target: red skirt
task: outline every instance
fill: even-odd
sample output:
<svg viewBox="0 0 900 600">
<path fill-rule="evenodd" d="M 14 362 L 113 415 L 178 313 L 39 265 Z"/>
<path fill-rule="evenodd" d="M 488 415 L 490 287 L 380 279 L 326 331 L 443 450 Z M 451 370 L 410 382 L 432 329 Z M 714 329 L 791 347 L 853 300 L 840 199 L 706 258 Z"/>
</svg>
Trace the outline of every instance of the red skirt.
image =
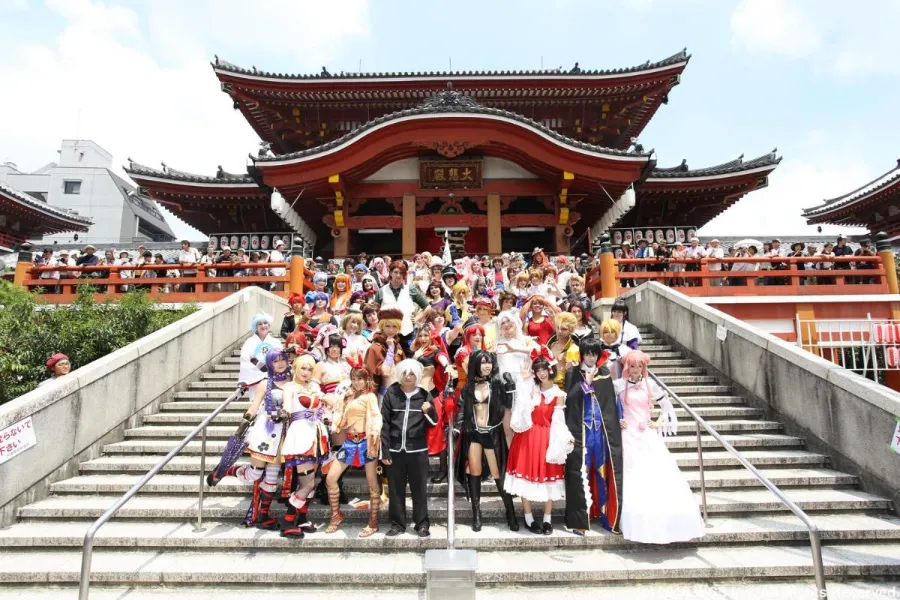
<svg viewBox="0 0 900 600">
<path fill-rule="evenodd" d="M 550 428 L 544 425 L 534 424 L 528 431 L 515 434 L 509 450 L 504 488 L 509 494 L 519 496 L 535 502 L 542 502 L 561 499 L 564 495 L 564 465 L 546 463 L 546 452 L 549 445 Z"/>
<path fill-rule="evenodd" d="M 426 432 L 426 441 L 429 455 L 436 455 L 446 450 L 447 444 L 447 437 L 444 433 L 444 427 L 446 423 L 444 416 L 444 399 L 443 395 L 433 398 L 434 407 L 438 420 L 434 426 L 427 427 Z"/>
</svg>

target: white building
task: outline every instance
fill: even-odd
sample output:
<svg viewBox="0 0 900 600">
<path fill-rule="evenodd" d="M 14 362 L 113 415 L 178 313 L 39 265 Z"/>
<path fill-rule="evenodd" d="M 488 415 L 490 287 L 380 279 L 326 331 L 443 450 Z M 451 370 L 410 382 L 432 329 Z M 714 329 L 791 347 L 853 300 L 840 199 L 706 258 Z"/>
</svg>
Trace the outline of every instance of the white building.
<svg viewBox="0 0 900 600">
<path fill-rule="evenodd" d="M 93 222 L 87 233 L 78 234 L 78 243 L 111 244 L 124 244 L 153 241 L 162 242 L 175 240 L 174 234 L 154 201 L 138 194 L 134 186 L 112 172 L 112 155 L 90 140 L 63 140 L 58 160 L 30 173 L 21 172 L 13 163 L 0 164 L 0 181 L 46 202 L 51 206 L 76 211 L 83 216 L 90 217 Z M 71 243 L 75 240 L 74 233 L 45 236 L 41 242 Z"/>
</svg>

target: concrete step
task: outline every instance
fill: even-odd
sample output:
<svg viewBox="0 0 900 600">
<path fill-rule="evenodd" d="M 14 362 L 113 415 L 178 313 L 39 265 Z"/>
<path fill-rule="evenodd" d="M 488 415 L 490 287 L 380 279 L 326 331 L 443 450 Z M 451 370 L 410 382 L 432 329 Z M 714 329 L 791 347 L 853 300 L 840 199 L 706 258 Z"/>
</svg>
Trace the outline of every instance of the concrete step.
<svg viewBox="0 0 900 600">
<path fill-rule="evenodd" d="M 161 413 L 150 415 L 143 417 L 143 424 L 198 424 L 218 405 L 214 402 L 208 403 L 196 403 L 202 405 L 202 409 L 189 411 L 179 403 L 168 403 L 163 405 Z M 761 418 L 763 414 L 762 410 L 746 407 L 699 407 L 693 410 L 702 418 L 718 424 L 720 419 L 752 419 Z M 219 424 L 233 423 L 237 424 L 241 422 L 244 413 L 249 406 L 249 402 L 235 402 L 217 416 L 213 422 Z M 687 426 L 692 418 L 686 410 L 680 407 L 675 409 L 680 426 Z M 658 417 L 660 412 L 657 408 L 652 412 L 653 418 Z"/>
<path fill-rule="evenodd" d="M 639 349 L 647 353 L 664 352 L 673 351 L 674 347 L 660 340 L 642 340 Z"/>
<path fill-rule="evenodd" d="M 137 434 L 124 441 L 104 446 L 104 454 L 112 455 L 121 454 L 166 454 L 177 444 L 178 439 L 173 436 L 158 436 L 155 440 L 152 432 L 160 426 L 140 428 Z M 723 439 L 742 452 L 754 449 L 798 449 L 803 447 L 804 442 L 801 438 L 779 434 L 761 433 L 748 433 L 746 434 L 723 434 Z M 666 445 L 672 452 L 696 451 L 697 446 L 696 436 L 678 436 L 664 438 Z M 219 429 L 233 432 L 233 428 L 225 427 L 211 426 L 207 446 L 209 455 L 224 451 L 225 441 L 230 433 L 216 434 Z M 701 435 L 702 448 L 721 448 L 721 444 L 711 436 Z M 201 441 L 188 442 L 181 455 L 199 454 Z"/>
<path fill-rule="evenodd" d="M 84 475 L 52 484 L 51 493 L 62 494 L 76 493 L 83 494 L 124 493 L 139 480 L 145 470 L 132 475 L 121 473 L 134 472 L 132 468 L 117 469 L 110 474 Z M 777 487 L 853 486 L 858 483 L 857 477 L 828 469 L 781 467 L 761 470 Z M 161 494 L 198 494 L 200 466 L 197 459 L 196 462 L 170 463 L 171 469 L 165 469 L 143 488 L 143 492 Z M 745 468 L 706 470 L 705 475 L 707 490 L 762 487 L 761 483 Z M 233 477 L 228 477 L 212 488 L 206 488 L 210 494 L 249 494 L 252 486 Z M 367 498 L 368 486 L 360 473 L 345 476 L 344 489 L 346 494 Z M 699 471 L 685 468 L 682 473 L 693 489 L 700 489 Z M 447 483 L 435 484 L 428 482 L 429 495 L 447 496 Z M 490 480 L 483 483 L 482 491 L 485 495 L 498 493 L 494 481 Z M 458 492 L 462 494 L 462 488 L 457 486 Z M 84 473 L 95 472 L 88 469 Z"/>
<path fill-rule="evenodd" d="M 784 490 L 785 494 L 803 510 L 825 512 L 852 511 L 885 512 L 890 506 L 890 500 L 857 490 L 810 488 L 801 487 Z M 50 497 L 19 509 L 19 519 L 96 519 L 119 498 L 120 494 L 83 495 L 69 494 Z M 755 513 L 784 513 L 789 511 L 774 494 L 764 489 L 742 489 L 738 490 L 712 490 L 707 492 L 707 505 L 709 514 L 725 514 L 740 516 Z M 117 513 L 117 519 L 166 519 L 170 520 L 193 519 L 196 514 L 197 498 L 193 495 L 162 495 L 138 494 Z M 246 512 L 248 495 L 208 495 L 204 502 L 203 517 L 211 519 L 242 519 Z M 506 518 L 500 496 L 483 496 L 482 511 L 485 520 L 502 522 Z M 434 497 L 428 500 L 430 517 L 433 522 L 445 522 L 447 517 L 446 498 Z M 316 522 L 327 519 L 330 508 L 314 503 L 309 510 L 310 519 Z M 456 501 L 457 520 L 468 521 L 471 517 L 470 506 L 463 498 Z M 367 519 L 366 511 L 359 510 L 347 513 L 348 519 Z M 554 503 L 554 512 L 562 514 L 565 501 Z M 387 507 L 383 506 L 381 511 L 387 515 Z M 695 497 L 699 503 L 699 494 L 695 492 Z"/>
<path fill-rule="evenodd" d="M 818 597 L 815 587 L 807 576 L 790 582 L 775 579 L 753 580 L 700 580 L 696 582 L 672 580 L 604 581 L 602 585 L 579 583 L 565 585 L 565 592 L 561 594 L 560 587 L 541 583 L 518 583 L 509 586 L 493 583 L 480 583 L 475 591 L 479 600 L 645 600 L 650 597 L 659 600 L 793 600 Z M 175 597 L 197 600 L 247 600 L 249 588 L 234 584 L 191 584 L 189 589 L 160 585 L 141 585 L 91 584 L 91 600 L 156 600 Z M 898 596 L 896 581 L 836 580 L 832 576 L 827 587 L 829 597 L 841 600 L 870 600 Z M 6 583 L 0 591 L 0 600 L 56 600 L 76 594 L 74 584 L 46 584 L 38 585 Z M 421 600 L 425 595 L 424 587 L 378 587 L 372 584 L 366 587 L 366 600 Z M 348 600 L 346 586 L 341 584 L 307 584 L 303 585 L 303 596 L 317 600 Z M 266 583 L 266 592 L 281 597 L 291 598 L 296 591 L 296 584 Z"/>
<path fill-rule="evenodd" d="M 288 549 L 301 552 L 338 550 L 363 551 L 399 551 L 411 548 L 446 548 L 445 525 L 432 524 L 432 537 L 422 540 L 410 536 L 386 537 L 387 524 L 381 524 L 380 533 L 367 539 L 356 537 L 364 525 L 358 520 L 344 524 L 338 532 L 327 534 L 322 530 L 306 536 L 302 542 L 280 537 L 278 532 L 250 529 L 234 522 L 204 521 L 202 532 L 194 532 L 195 523 L 141 522 L 113 520 L 102 527 L 95 538 L 95 548 L 218 549 Z M 537 536 L 524 531 L 510 532 L 504 524 L 486 524 L 481 532 L 473 532 L 469 524 L 458 524 L 456 531 L 456 547 L 482 550 L 516 549 L 546 551 L 558 548 L 603 548 L 612 551 L 647 549 L 616 535 L 608 535 L 595 525 L 582 539 L 558 526 L 550 536 Z M 734 518 L 723 516 L 710 519 L 703 537 L 689 544 L 700 547 L 715 544 L 806 543 L 809 531 L 792 515 L 773 515 Z M 900 541 L 900 519 L 887 515 L 823 513 L 811 516 L 824 541 Z M 5 549 L 80 548 L 83 541 L 85 521 L 30 520 L 0 531 L 0 543 Z M 562 517 L 554 514 L 554 521 L 559 523 Z M 345 506 L 341 510 L 345 512 L 355 510 Z"/>
<path fill-rule="evenodd" d="M 512 585 L 521 583 L 624 582 L 675 580 L 689 581 L 751 578 L 809 578 L 811 570 L 809 550 L 791 546 L 754 545 L 733 547 L 701 547 L 645 548 L 642 552 L 612 553 L 600 548 L 538 552 L 504 550 L 479 552 L 476 582 Z M 92 580 L 106 584 L 240 584 L 253 589 L 273 582 L 272 562 L 260 559 L 254 550 L 198 552 L 172 549 L 165 551 L 97 552 L 93 558 Z M 382 586 L 422 586 L 426 582 L 421 549 L 378 554 L 355 552 L 302 551 L 303 543 L 298 541 L 293 551 L 278 555 L 278 581 L 283 584 L 321 583 L 363 585 L 367 588 Z M 44 550 L 24 549 L 4 553 L 0 558 L 0 583 L 76 583 L 80 578 L 81 550 Z M 844 578 L 895 577 L 900 571 L 900 543 L 864 543 L 827 545 L 822 550 L 827 576 Z"/>
<path fill-rule="evenodd" d="M 186 391 L 184 392 L 176 392 L 174 399 L 176 403 L 182 402 L 205 401 L 210 401 L 209 406 L 216 407 L 230 395 L 225 391 Z M 742 396 L 723 394 L 718 394 L 714 395 L 685 395 L 682 399 L 693 407 L 698 407 L 705 404 L 746 404 L 746 398 Z M 249 399 L 245 395 L 244 403 L 249 405 Z M 235 405 L 243 400 L 235 400 Z"/>
<path fill-rule="evenodd" d="M 79 469 L 82 474 L 124 473 L 146 472 L 164 456 L 165 446 L 152 446 L 144 449 L 158 451 L 144 454 L 130 453 L 108 453 L 101 457 L 81 463 Z M 741 453 L 756 467 L 824 467 L 827 461 L 826 456 L 799 450 L 749 450 Z M 191 452 L 182 453 L 166 466 L 163 472 L 199 473 L 200 458 L 198 447 Z M 706 450 L 703 455 L 705 468 L 709 469 L 735 467 L 741 464 L 729 452 L 722 450 Z M 698 468 L 698 456 L 695 450 L 673 451 L 673 456 L 681 469 Z M 224 443 L 209 442 L 208 446 L 207 459 L 207 469 L 211 469 L 218 461 L 220 454 L 224 449 Z M 430 467 L 436 469 L 439 463 L 437 457 L 430 457 Z M 66 482 L 58 482 L 60 486 Z"/>
<path fill-rule="evenodd" d="M 655 368 L 652 370 L 654 374 L 661 377 L 671 375 L 686 375 L 693 374 L 702 375 L 706 373 L 702 367 L 686 366 L 682 366 L 680 367 L 665 367 Z"/>
<path fill-rule="evenodd" d="M 203 373 L 200 377 L 201 381 L 216 381 L 227 380 L 233 382 L 237 380 L 237 375 L 240 369 L 234 369 L 232 370 L 219 372 L 219 371 Z"/>
<path fill-rule="evenodd" d="M 683 354 L 679 351 L 673 350 L 666 351 L 660 351 L 646 352 L 651 358 L 651 365 L 656 365 L 657 359 L 667 359 L 682 358 Z M 643 350 L 643 345 L 640 349 Z"/>
<path fill-rule="evenodd" d="M 679 384 L 669 385 L 667 381 L 666 384 L 675 395 L 688 397 L 694 395 L 725 394 L 730 394 L 732 390 L 730 386 L 726 385 L 689 385 Z M 691 402 L 688 398 L 686 402 Z"/>
<path fill-rule="evenodd" d="M 736 419 L 715 421 L 715 429 L 720 433 L 776 432 L 781 430 L 782 424 L 773 421 L 747 420 Z M 194 427 L 173 424 L 171 425 L 151 425 L 125 430 L 126 439 L 139 438 L 183 438 L 191 432 Z M 234 433 L 236 427 L 224 425 L 209 425 L 207 435 L 211 438 L 226 438 Z M 686 424 L 679 427 L 677 437 L 694 436 L 694 428 Z M 165 415 L 149 415 L 146 419 L 156 422 Z M 199 423 L 201 419 L 197 418 L 195 423 Z"/>
</svg>

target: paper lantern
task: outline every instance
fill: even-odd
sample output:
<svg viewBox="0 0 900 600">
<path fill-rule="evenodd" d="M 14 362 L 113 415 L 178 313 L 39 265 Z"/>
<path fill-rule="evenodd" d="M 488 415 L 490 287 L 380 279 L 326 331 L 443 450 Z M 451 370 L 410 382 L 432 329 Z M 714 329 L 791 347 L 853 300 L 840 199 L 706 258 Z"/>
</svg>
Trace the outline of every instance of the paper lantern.
<svg viewBox="0 0 900 600">
<path fill-rule="evenodd" d="M 896 346 L 891 346 L 886 348 L 885 354 L 888 367 L 893 368 L 900 368 L 900 347 Z"/>
</svg>

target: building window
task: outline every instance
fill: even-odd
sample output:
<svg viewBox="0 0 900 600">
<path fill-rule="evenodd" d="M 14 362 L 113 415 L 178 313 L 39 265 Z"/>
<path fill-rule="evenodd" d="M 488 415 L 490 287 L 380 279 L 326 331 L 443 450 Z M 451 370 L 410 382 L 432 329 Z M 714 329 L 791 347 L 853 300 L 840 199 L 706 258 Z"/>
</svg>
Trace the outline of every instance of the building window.
<svg viewBox="0 0 900 600">
<path fill-rule="evenodd" d="M 64 194 L 80 194 L 81 181 L 64 181 Z"/>
</svg>

